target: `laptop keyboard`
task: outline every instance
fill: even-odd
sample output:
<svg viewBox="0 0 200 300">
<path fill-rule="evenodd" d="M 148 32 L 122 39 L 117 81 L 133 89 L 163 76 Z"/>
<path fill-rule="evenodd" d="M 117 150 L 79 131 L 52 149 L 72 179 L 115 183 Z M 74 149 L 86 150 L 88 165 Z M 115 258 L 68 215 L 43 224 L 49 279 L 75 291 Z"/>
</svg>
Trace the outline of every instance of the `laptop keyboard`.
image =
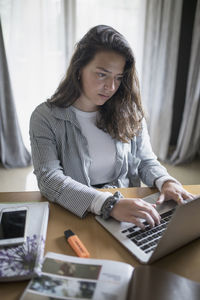
<svg viewBox="0 0 200 300">
<path fill-rule="evenodd" d="M 161 214 L 161 219 L 160 224 L 155 226 L 156 227 L 151 228 L 149 224 L 146 222 L 142 223 L 145 225 L 145 229 L 141 229 L 135 225 L 132 226 L 121 231 L 124 234 L 132 241 L 142 250 L 146 253 L 148 253 L 154 250 L 165 230 L 169 222 L 174 211 L 174 209 L 171 210 L 165 213 Z"/>
</svg>

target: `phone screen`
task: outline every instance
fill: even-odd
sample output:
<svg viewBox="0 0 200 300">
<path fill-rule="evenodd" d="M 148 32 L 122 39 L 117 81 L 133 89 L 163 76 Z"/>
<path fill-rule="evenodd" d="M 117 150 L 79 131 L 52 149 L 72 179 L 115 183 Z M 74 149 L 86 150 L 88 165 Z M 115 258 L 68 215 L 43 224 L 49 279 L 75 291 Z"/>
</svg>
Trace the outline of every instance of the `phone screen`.
<svg viewBox="0 0 200 300">
<path fill-rule="evenodd" d="M 0 226 L 0 240 L 7 239 L 19 238 L 24 237 L 25 229 L 26 218 L 27 210 L 18 210 L 14 211 L 7 211 L 2 213 L 2 216 Z"/>
</svg>

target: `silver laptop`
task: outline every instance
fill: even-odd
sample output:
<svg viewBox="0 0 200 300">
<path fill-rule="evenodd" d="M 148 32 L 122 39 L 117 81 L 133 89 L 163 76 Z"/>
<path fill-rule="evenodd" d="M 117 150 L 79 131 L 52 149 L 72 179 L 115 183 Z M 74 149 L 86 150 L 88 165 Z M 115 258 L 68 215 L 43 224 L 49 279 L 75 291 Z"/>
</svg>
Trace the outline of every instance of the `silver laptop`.
<svg viewBox="0 0 200 300">
<path fill-rule="evenodd" d="M 161 206 L 160 204 L 157 209 L 161 216 L 161 224 L 151 228 L 145 221 L 145 230 L 142 230 L 133 224 L 124 222 L 119 222 L 111 218 L 108 220 L 103 220 L 99 215 L 94 218 L 106 229 L 122 244 L 142 263 L 150 263 L 170 253 L 184 245 L 194 240 L 200 236 L 200 224 L 199 220 L 200 204 L 200 197 L 198 196 L 193 200 L 185 201 L 185 204 L 181 205 L 176 205 L 175 201 L 172 200 L 164 202 Z M 156 193 L 142 199 L 151 203 L 155 203 L 160 193 Z"/>
</svg>

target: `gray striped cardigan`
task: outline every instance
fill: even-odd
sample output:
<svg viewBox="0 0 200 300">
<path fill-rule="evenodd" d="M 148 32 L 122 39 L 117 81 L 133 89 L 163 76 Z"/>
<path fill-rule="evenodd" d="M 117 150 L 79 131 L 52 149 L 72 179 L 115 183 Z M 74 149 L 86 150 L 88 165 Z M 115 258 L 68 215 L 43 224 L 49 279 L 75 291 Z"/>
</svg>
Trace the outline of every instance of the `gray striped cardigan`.
<svg viewBox="0 0 200 300">
<path fill-rule="evenodd" d="M 91 186 L 89 175 L 90 160 L 86 138 L 82 135 L 80 125 L 76 119 L 75 114 L 71 108 L 60 108 L 45 102 L 38 106 L 32 114 L 30 122 L 30 135 L 32 156 L 34 168 L 34 172 L 37 178 L 39 188 L 42 194 L 48 199 L 59 204 L 82 218 L 86 214 L 93 200 L 102 192 L 98 191 Z M 129 143 L 125 143 L 115 140 L 116 150 L 116 161 L 113 180 L 107 186 L 127 187 L 140 186 L 140 179 L 148 186 L 154 186 L 155 180 L 168 174 L 165 168 L 161 166 L 152 150 L 150 143 L 145 121 L 143 121 L 143 128 L 138 136 L 134 137 Z"/>
</svg>

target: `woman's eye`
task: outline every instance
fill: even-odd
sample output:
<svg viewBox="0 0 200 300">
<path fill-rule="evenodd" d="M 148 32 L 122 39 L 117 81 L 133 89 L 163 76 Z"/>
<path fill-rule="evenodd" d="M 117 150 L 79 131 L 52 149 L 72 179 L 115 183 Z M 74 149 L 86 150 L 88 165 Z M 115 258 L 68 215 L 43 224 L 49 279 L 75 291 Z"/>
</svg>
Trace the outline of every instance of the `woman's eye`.
<svg viewBox="0 0 200 300">
<path fill-rule="evenodd" d="M 101 77 L 105 77 L 105 74 L 103 73 L 97 73 L 98 77 L 103 78 Z"/>
<path fill-rule="evenodd" d="M 121 82 L 123 78 L 124 77 L 117 77 L 117 80 Z"/>
</svg>

